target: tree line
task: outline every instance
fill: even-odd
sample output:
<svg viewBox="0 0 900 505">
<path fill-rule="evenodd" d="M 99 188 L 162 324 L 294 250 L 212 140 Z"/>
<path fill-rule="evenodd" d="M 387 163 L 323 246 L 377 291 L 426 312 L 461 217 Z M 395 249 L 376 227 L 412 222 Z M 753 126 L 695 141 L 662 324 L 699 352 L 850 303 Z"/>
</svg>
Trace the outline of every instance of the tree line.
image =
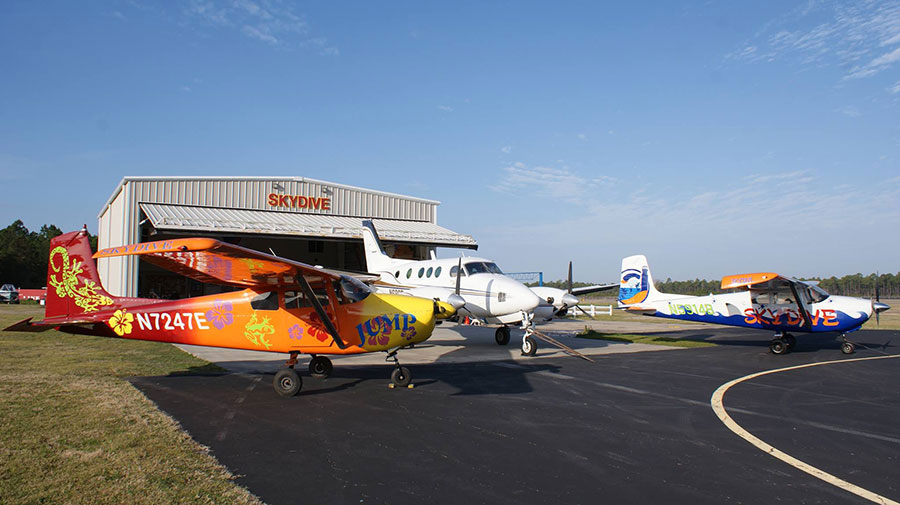
<svg viewBox="0 0 900 505">
<path fill-rule="evenodd" d="M 11 283 L 18 287 L 33 288 L 45 286 L 46 282 L 50 240 L 63 232 L 55 225 L 44 225 L 37 231 L 29 231 L 21 220 L 17 220 L 0 231 L 0 284 Z M 873 274 L 865 275 L 858 273 L 841 277 L 817 278 L 805 279 L 818 281 L 821 287 L 832 294 L 849 296 L 868 297 L 874 296 L 876 280 L 878 281 L 881 298 L 900 298 L 900 272 L 879 275 Z M 664 281 L 654 283 L 659 291 L 671 293 L 700 296 L 720 292 L 720 281 L 699 279 L 679 281 L 668 278 Z M 567 280 L 557 280 L 543 283 L 544 285 L 563 289 L 567 288 Z M 97 248 L 97 237 L 89 235 L 91 246 L 95 252 Z M 591 285 L 591 283 L 573 282 L 573 287 L 582 287 Z M 534 287 L 537 283 L 526 283 Z"/>
<path fill-rule="evenodd" d="M 42 225 L 39 231 L 29 231 L 21 220 L 17 220 L 0 231 L 0 284 L 10 283 L 19 288 L 38 288 L 46 286 L 47 272 L 47 265 L 49 257 L 49 245 L 52 238 L 62 234 L 61 230 L 55 225 Z M 90 236 L 91 247 L 95 250 L 97 245 L 96 236 Z"/>
</svg>

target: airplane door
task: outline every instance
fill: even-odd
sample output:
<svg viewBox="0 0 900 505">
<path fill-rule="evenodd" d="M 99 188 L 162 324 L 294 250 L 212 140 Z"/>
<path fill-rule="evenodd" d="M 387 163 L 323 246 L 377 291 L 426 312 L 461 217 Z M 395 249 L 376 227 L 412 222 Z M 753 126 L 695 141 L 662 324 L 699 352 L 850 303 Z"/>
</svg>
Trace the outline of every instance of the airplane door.
<svg viewBox="0 0 900 505">
<path fill-rule="evenodd" d="M 287 317 L 289 337 L 293 340 L 297 340 L 297 344 L 306 347 L 313 347 L 318 346 L 327 347 L 331 346 L 331 337 L 319 317 L 311 302 L 302 291 L 298 290 L 284 290 L 283 295 L 283 305 L 287 313 Z M 332 293 L 327 284 L 312 284 L 311 289 L 324 310 L 326 315 L 335 328 L 340 332 L 339 322 L 335 316 L 335 312 Z"/>
</svg>

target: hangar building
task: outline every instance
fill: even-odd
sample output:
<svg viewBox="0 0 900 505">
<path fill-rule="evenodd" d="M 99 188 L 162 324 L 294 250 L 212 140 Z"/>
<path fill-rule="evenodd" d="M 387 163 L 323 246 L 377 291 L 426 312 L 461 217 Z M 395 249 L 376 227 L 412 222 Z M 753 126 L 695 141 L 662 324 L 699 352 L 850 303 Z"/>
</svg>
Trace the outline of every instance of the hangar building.
<svg viewBox="0 0 900 505">
<path fill-rule="evenodd" d="M 440 202 L 299 177 L 126 177 L 120 182 L 99 214 L 98 248 L 102 249 L 128 244 L 191 236 L 209 237 L 311 264 L 353 271 L 366 271 L 361 221 L 372 218 L 389 255 L 423 260 L 437 247 L 478 248 L 472 236 L 457 233 L 437 225 L 437 208 Z M 130 257 L 99 259 L 98 266 L 101 279 L 111 295 L 178 298 L 218 292 L 222 288 L 202 284 Z"/>
</svg>

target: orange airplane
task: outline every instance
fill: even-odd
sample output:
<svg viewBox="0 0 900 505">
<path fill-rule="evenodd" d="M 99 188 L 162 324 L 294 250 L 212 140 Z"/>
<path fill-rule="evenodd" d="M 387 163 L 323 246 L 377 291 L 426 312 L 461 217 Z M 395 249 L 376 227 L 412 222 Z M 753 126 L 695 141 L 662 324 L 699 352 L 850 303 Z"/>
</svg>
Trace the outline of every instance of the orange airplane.
<svg viewBox="0 0 900 505">
<path fill-rule="evenodd" d="M 23 320 L 5 330 L 38 332 L 53 328 L 69 333 L 217 347 L 288 353 L 290 358 L 272 381 L 276 392 L 284 397 L 298 394 L 303 382 L 294 368 L 300 354 L 310 354 L 309 374 L 322 379 L 332 372 L 332 362 L 325 355 L 353 354 L 384 351 L 395 364 L 391 382 L 404 387 L 412 380 L 408 369 L 399 365 L 397 350 L 429 339 L 437 320 L 453 316 L 456 304 L 405 295 L 376 294 L 357 278 L 208 238 L 187 238 L 134 244 L 102 250 L 92 256 L 86 230 L 59 235 L 50 242 L 45 318 L 41 321 Z M 238 290 L 179 300 L 114 297 L 103 289 L 93 258 L 102 258 L 137 255 L 148 262 L 202 282 L 230 286 Z"/>
</svg>

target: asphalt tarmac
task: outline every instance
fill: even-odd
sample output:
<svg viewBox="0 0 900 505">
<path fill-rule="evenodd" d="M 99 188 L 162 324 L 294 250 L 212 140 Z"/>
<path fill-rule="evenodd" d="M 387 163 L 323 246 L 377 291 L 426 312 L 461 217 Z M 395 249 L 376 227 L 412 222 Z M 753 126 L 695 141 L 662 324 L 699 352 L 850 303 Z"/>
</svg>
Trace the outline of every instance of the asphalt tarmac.
<svg viewBox="0 0 900 505">
<path fill-rule="evenodd" d="M 671 351 L 592 355 L 595 363 L 564 355 L 468 362 L 440 362 L 411 365 L 414 389 L 389 388 L 389 364 L 336 364 L 333 376 L 320 381 L 304 374 L 301 394 L 285 400 L 274 393 L 269 372 L 139 378 L 131 381 L 237 475 L 237 481 L 269 504 L 330 503 L 448 504 L 641 503 L 872 503 L 772 457 L 730 431 L 710 408 L 710 396 L 722 384 L 750 373 L 808 363 L 900 354 L 900 331 L 859 331 L 850 338 L 861 345 L 853 356 L 842 355 L 833 336 L 802 336 L 793 353 L 777 357 L 768 352 L 768 337 L 760 332 L 721 328 L 701 328 L 672 335 L 717 341 L 717 347 Z M 830 364 L 772 374 L 737 384 L 724 395 L 725 409 L 744 429 L 785 453 L 882 497 L 900 501 L 900 362 L 900 358 Z"/>
</svg>

